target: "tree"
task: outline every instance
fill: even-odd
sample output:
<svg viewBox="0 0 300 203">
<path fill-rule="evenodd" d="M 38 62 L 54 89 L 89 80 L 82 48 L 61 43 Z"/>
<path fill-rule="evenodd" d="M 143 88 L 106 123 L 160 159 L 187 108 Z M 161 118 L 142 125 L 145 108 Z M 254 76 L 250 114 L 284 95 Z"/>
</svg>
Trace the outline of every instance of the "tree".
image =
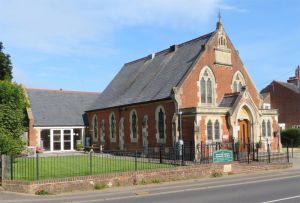
<svg viewBox="0 0 300 203">
<path fill-rule="evenodd" d="M 12 66 L 9 55 L 2 52 L 3 46 L 0 41 L 0 154 L 4 154 L 13 155 L 20 153 L 23 149 L 25 144 L 23 141 L 22 136 L 26 130 L 27 122 L 26 107 L 28 106 L 28 102 L 25 93 L 24 89 L 21 85 L 11 82 L 12 76 Z"/>
<path fill-rule="evenodd" d="M 12 64 L 10 59 L 10 55 L 4 53 L 3 50 L 4 48 L 2 42 L 0 42 L 0 80 L 11 81 L 13 77 L 12 76 Z"/>
</svg>

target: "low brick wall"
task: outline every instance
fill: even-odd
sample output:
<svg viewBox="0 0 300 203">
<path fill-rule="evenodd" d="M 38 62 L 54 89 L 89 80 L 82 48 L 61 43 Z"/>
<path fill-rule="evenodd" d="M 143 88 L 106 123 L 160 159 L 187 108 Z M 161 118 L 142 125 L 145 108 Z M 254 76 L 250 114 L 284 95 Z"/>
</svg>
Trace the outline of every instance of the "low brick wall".
<svg viewBox="0 0 300 203">
<path fill-rule="evenodd" d="M 101 187 L 114 187 L 131 185 L 140 184 L 155 183 L 178 180 L 209 177 L 216 172 L 226 175 L 229 173 L 224 173 L 224 164 L 205 164 L 203 165 L 198 165 L 160 169 L 132 172 L 127 172 L 92 176 L 76 177 L 52 180 L 30 181 L 4 180 L 3 179 L 2 186 L 6 191 L 34 194 L 36 191 L 41 190 L 56 194 L 60 193 L 76 191 L 83 191 L 94 190 L 96 184 L 101 185 Z M 267 164 L 263 163 L 241 164 L 233 162 L 231 164 L 231 172 L 235 174 L 247 173 L 265 170 L 285 169 L 293 165 L 290 163 L 277 163 Z"/>
</svg>

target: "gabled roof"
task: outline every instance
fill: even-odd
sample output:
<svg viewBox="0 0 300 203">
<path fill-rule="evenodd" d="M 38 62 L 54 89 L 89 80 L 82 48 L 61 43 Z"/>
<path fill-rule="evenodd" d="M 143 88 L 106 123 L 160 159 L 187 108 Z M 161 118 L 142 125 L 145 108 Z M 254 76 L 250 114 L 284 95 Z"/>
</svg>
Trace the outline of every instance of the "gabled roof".
<svg viewBox="0 0 300 203">
<path fill-rule="evenodd" d="M 121 106 L 132 104 L 142 103 L 170 98 L 171 96 L 172 88 L 177 86 L 185 75 L 193 65 L 203 50 L 203 45 L 205 45 L 213 34 L 213 32 L 187 42 L 177 45 L 175 51 L 171 51 L 171 48 L 155 53 L 154 59 L 150 56 L 142 58 L 126 64 L 123 67 L 103 92 L 99 98 L 89 108 L 90 111 L 95 110 Z"/>
<path fill-rule="evenodd" d="M 238 93 L 235 93 L 225 94 L 222 99 L 219 105 L 219 107 L 232 107 L 234 104 L 239 95 L 239 91 Z"/>
<path fill-rule="evenodd" d="M 300 93 L 300 89 L 295 85 L 290 83 L 279 81 L 275 81 L 275 80 L 272 82 L 267 86 L 263 89 L 262 89 L 260 93 L 263 94 L 263 93 L 267 93 L 268 91 L 268 87 L 272 85 L 274 83 L 276 83 L 282 86 L 287 88 L 292 91 L 299 94 Z"/>
<path fill-rule="evenodd" d="M 32 112 L 34 120 L 34 126 L 83 126 L 87 125 L 87 118 L 85 112 L 88 106 L 96 100 L 100 95 L 99 93 L 91 92 L 68 91 L 60 90 L 31 89 L 26 89 L 27 94 L 29 99 Z"/>
<path fill-rule="evenodd" d="M 274 81 L 274 82 L 279 84 L 295 92 L 299 94 L 300 92 L 299 88 L 295 85 L 294 84 L 278 81 Z"/>
</svg>

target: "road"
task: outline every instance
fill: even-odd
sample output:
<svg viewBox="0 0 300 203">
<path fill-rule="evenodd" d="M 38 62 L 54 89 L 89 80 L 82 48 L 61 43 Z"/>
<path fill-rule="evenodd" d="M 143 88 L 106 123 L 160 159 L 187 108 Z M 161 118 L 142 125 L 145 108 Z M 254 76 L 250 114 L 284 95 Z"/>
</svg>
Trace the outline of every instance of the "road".
<svg viewBox="0 0 300 203">
<path fill-rule="evenodd" d="M 99 191 L 89 192 L 72 193 L 60 195 L 39 196 L 29 195 L 23 195 L 12 193 L 0 193 L 0 203 L 21 203 L 47 202 L 56 203 L 60 202 L 87 203 L 105 202 L 110 203 L 131 203 L 135 202 L 142 203 L 155 203 L 160 202 L 164 203 L 168 202 L 177 203 L 181 202 L 190 203 L 267 203 L 271 203 L 275 202 L 286 203 L 300 203 L 300 154 L 295 154 L 293 161 L 295 165 L 292 169 L 276 171 L 270 171 L 259 173 L 244 175 L 236 175 L 219 178 L 202 179 L 152 185 L 117 188 L 113 188 Z"/>
</svg>

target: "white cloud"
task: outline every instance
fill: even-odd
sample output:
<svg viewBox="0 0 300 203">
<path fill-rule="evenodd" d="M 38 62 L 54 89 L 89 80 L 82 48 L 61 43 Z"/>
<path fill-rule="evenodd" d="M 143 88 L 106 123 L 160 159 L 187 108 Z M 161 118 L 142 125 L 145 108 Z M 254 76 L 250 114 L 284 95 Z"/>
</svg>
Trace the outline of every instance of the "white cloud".
<svg viewBox="0 0 300 203">
<path fill-rule="evenodd" d="M 50 0 L 46 1 L 30 0 L 9 0 L 11 1 L 0 0 L 0 25 L 2 28 L 0 32 L 0 39 L 15 47 L 23 47 L 48 53 L 53 53 L 70 55 L 75 54 L 83 54 L 90 55 L 100 50 L 99 43 L 101 44 L 101 49 L 106 51 L 113 52 L 110 46 L 103 43 L 112 39 L 114 32 L 127 26 L 138 26 L 142 25 L 155 26 L 170 26 L 186 28 L 204 23 L 212 15 L 216 15 L 216 12 L 221 5 L 221 0 L 132 0 L 128 1 L 124 0 L 110 0 L 106 1 L 90 0 Z"/>
</svg>

